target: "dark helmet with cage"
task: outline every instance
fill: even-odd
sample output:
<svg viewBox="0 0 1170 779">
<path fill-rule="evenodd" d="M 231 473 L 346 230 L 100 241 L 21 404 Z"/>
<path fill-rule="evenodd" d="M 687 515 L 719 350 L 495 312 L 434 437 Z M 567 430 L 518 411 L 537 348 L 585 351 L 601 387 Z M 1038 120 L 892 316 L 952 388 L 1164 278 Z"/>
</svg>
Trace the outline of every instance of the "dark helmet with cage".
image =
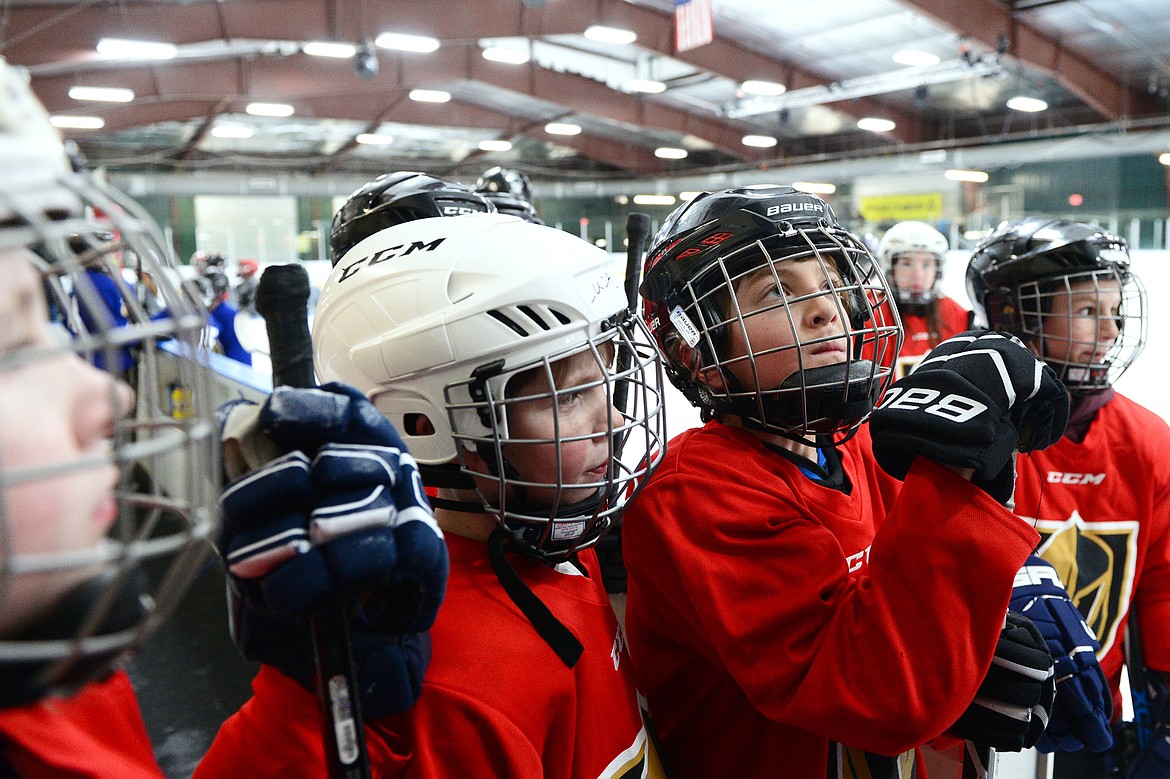
<svg viewBox="0 0 1170 779">
<path fill-rule="evenodd" d="M 839 224 L 830 206 L 820 198 L 785 186 L 760 185 L 702 194 L 672 212 L 651 243 L 641 287 L 646 322 L 661 351 L 671 380 L 705 415 L 730 414 L 739 417 L 743 426 L 805 442 L 814 442 L 819 435 L 841 434 L 839 441 L 855 433 L 891 380 L 889 366 L 900 347 L 902 333 L 886 282 L 868 248 Z M 814 263 L 815 290 L 790 286 L 790 276 L 804 263 Z M 791 333 L 774 344 L 762 341 L 762 327 Z M 740 299 L 747 286 L 756 299 Z"/>
<path fill-rule="evenodd" d="M 413 171 L 400 171 L 383 175 L 369 182 L 351 194 L 333 217 L 330 233 L 331 260 L 334 265 L 358 243 L 384 228 L 414 220 L 443 216 L 457 216 L 471 213 L 494 212 L 495 208 L 488 200 L 465 185 L 425 173 Z"/>
<path fill-rule="evenodd" d="M 336 268 L 323 288 L 314 319 L 313 342 L 317 375 L 323 380 L 341 381 L 362 390 L 401 433 L 427 484 L 470 496 L 454 505 L 435 502 L 441 508 L 489 514 L 523 553 L 555 561 L 595 544 L 613 524 L 661 458 L 665 441 L 660 362 L 640 320 L 632 315 L 622 282 L 624 265 L 593 245 L 563 231 L 493 213 L 460 218 L 419 220 L 390 228 L 371 238 L 371 251 L 413 245 L 423 248 L 398 254 L 393 262 L 362 263 Z M 599 411 L 587 431 L 572 421 L 572 411 L 589 407 L 591 397 Z M 591 448 L 584 473 L 573 463 L 571 449 Z M 524 427 L 524 412 L 540 409 L 542 428 Z"/>
<path fill-rule="evenodd" d="M 533 199 L 530 181 L 527 175 L 520 171 L 499 166 L 493 166 L 484 172 L 477 181 L 474 188 L 479 193 L 500 193 L 509 194 L 531 204 Z"/>
<path fill-rule="evenodd" d="M 480 193 L 493 205 L 498 213 L 515 216 L 535 224 L 545 224 L 539 216 L 534 206 L 528 201 L 514 195 L 502 192 L 489 192 L 485 191 Z"/>
<path fill-rule="evenodd" d="M 925 222 L 917 221 L 903 221 L 894 225 L 884 233 L 878 244 L 877 255 L 897 302 L 904 310 L 908 307 L 916 307 L 920 310 L 937 297 L 940 282 L 943 276 L 948 245 L 946 237 L 938 230 Z M 936 272 L 931 287 L 923 289 L 902 289 L 897 281 L 894 269 L 899 260 L 915 255 L 924 254 L 933 258 Z"/>
<path fill-rule="evenodd" d="M 0 384 L 6 397 L 0 404 L 0 687 L 0 707 L 21 706 L 51 695 L 69 694 L 117 669 L 172 611 L 205 560 L 217 520 L 216 456 L 218 449 L 210 371 L 198 355 L 206 315 L 178 293 L 179 277 L 162 231 L 138 205 L 87 175 L 69 153 L 21 71 L 0 61 L 0 155 L 6 172 L 0 179 L 0 262 L 8 290 L 22 302 L 17 310 L 6 306 L 4 338 L 0 340 Z M 127 286 L 117 287 L 125 323 L 102 317 L 83 319 L 75 302 L 97 311 L 107 304 L 88 270 L 96 266 L 115 276 L 120 251 L 133 251 L 143 271 L 151 274 L 169 314 L 154 321 Z M 125 348 L 137 355 L 137 400 L 131 405 L 129 389 L 97 364 L 114 365 Z M 168 385 L 182 389 L 181 409 L 172 406 Z M 119 236 L 115 242 L 100 241 L 103 231 Z M 70 236 L 87 236 L 81 246 Z M 23 391 L 17 402 L 8 393 Z"/>
<path fill-rule="evenodd" d="M 995 330 L 1010 332 L 1028 343 L 1054 370 L 1072 394 L 1090 394 L 1107 388 L 1131 365 L 1145 345 L 1147 326 L 1146 290 L 1132 270 L 1126 240 L 1098 225 L 1045 217 L 1033 217 L 1003 223 L 976 246 L 966 273 L 967 290 L 978 320 Z M 1094 318 L 1081 334 L 1072 324 Z"/>
</svg>

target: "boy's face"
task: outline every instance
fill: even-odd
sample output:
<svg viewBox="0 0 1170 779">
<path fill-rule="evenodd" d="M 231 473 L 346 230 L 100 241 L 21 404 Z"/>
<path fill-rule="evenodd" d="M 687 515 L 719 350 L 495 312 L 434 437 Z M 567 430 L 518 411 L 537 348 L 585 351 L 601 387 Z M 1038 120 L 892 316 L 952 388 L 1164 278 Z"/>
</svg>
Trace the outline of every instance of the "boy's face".
<svg viewBox="0 0 1170 779">
<path fill-rule="evenodd" d="M 924 295 L 933 289 L 937 277 L 939 264 L 938 258 L 933 254 L 926 252 L 907 252 L 898 256 L 893 263 L 893 283 L 901 293 L 913 296 Z"/>
<path fill-rule="evenodd" d="M 1051 296 L 1051 310 L 1043 317 L 1044 358 L 1075 364 L 1102 364 L 1118 338 L 1122 299 L 1121 287 L 1117 279 L 1082 279 L 1071 283 L 1067 290 L 1060 290 Z"/>
<path fill-rule="evenodd" d="M 736 283 L 735 296 L 743 321 L 742 328 L 734 320 L 730 326 L 730 344 L 724 368 L 734 375 L 742 387 L 757 387 L 761 391 L 776 389 L 789 376 L 799 370 L 845 362 L 849 354 L 847 315 L 839 290 L 842 282 L 827 257 L 825 266 L 814 257 L 766 265 Z"/>
<path fill-rule="evenodd" d="M 573 355 L 553 364 L 555 395 L 545 372 L 541 369 L 509 389 L 509 397 L 542 396 L 535 399 L 508 404 L 509 442 L 503 446 L 505 458 L 518 470 L 520 480 L 550 487 L 525 487 L 525 499 L 542 506 L 551 506 L 556 498 L 556 485 L 589 485 L 562 491 L 558 500 L 561 505 L 587 499 L 606 483 L 611 454 L 610 440 L 613 432 L 622 425 L 622 416 L 609 400 L 603 368 L 590 350 Z"/>
<path fill-rule="evenodd" d="M 110 375 L 89 365 L 73 353 L 65 352 L 0 370 L 0 467 L 6 480 L 31 469 L 75 465 L 88 457 L 94 464 L 3 486 L 0 502 L 9 547 L 0 554 L 11 557 L 93 548 L 99 544 L 117 517 L 113 491 L 120 473 L 108 457 L 114 420 L 130 412 L 134 396 L 128 386 L 113 382 Z M 0 327 L 0 360 L 20 350 L 55 347 L 56 341 L 48 325 L 46 298 L 38 274 L 20 250 L 0 250 Z M 0 589 L 0 635 L 4 635 L 94 572 L 91 565 L 15 576 Z"/>
</svg>

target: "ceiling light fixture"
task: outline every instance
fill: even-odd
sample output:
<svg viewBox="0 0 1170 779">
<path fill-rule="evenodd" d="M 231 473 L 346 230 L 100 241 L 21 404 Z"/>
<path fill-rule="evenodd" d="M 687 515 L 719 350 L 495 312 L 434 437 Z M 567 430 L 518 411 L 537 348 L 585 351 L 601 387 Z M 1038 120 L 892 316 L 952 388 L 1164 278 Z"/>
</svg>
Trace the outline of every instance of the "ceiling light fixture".
<svg viewBox="0 0 1170 779">
<path fill-rule="evenodd" d="M 105 126 L 105 122 L 101 117 L 87 116 L 59 115 L 54 115 L 50 117 L 51 124 L 55 127 L 63 129 L 99 129 Z"/>
<path fill-rule="evenodd" d="M 777 82 L 762 80 L 747 80 L 741 83 L 740 88 L 745 94 L 760 96 L 774 97 L 785 93 L 787 89 L 785 85 Z"/>
<path fill-rule="evenodd" d="M 836 189 L 835 185 L 829 183 L 813 182 L 794 182 L 790 185 L 796 190 L 812 194 L 823 195 L 829 195 L 835 193 Z"/>
<path fill-rule="evenodd" d="M 439 40 L 432 37 L 390 32 L 384 32 L 375 39 L 375 44 L 381 48 L 418 53 L 429 53 L 437 50 L 440 44 Z"/>
<path fill-rule="evenodd" d="M 1158 160 L 1160 164 L 1170 167 L 1170 152 L 1166 152 L 1159 155 Z"/>
<path fill-rule="evenodd" d="M 628 45 L 634 43 L 637 38 L 636 33 L 630 30 L 610 27 L 602 25 L 593 25 L 584 31 L 584 37 L 593 41 L 618 45 Z"/>
<path fill-rule="evenodd" d="M 163 60 L 175 58 L 179 49 L 173 44 L 162 42 L 109 38 L 99 39 L 95 49 L 105 58 L 120 59 Z"/>
<path fill-rule="evenodd" d="M 513 146 L 511 142 L 504 140 L 485 139 L 479 142 L 478 147 L 481 151 L 493 151 L 500 152 L 509 151 Z"/>
<path fill-rule="evenodd" d="M 778 145 L 778 139 L 772 136 L 756 135 L 745 135 L 741 141 L 744 145 L 759 148 L 770 148 Z"/>
<path fill-rule="evenodd" d="M 688 154 L 687 150 L 681 148 L 671 147 L 659 147 L 654 151 L 655 156 L 662 159 L 673 159 L 675 160 L 687 158 Z"/>
<path fill-rule="evenodd" d="M 375 133 L 362 133 L 356 136 L 355 141 L 360 144 L 366 145 L 383 146 L 392 144 L 394 140 L 393 136 Z"/>
<path fill-rule="evenodd" d="M 516 49 L 500 47 L 488 47 L 483 49 L 482 56 L 485 60 L 501 63 L 518 65 L 528 62 L 530 58 L 527 52 Z"/>
<path fill-rule="evenodd" d="M 982 183 L 988 181 L 990 175 L 986 172 L 976 170 L 950 169 L 944 172 L 944 177 L 949 180 L 965 182 Z"/>
<path fill-rule="evenodd" d="M 932 67 L 940 64 L 941 58 L 936 55 L 927 52 L 912 50 L 901 50 L 896 52 L 892 56 L 892 60 L 896 63 L 911 67 Z"/>
<path fill-rule="evenodd" d="M 622 89 L 627 92 L 635 92 L 651 94 L 657 94 L 666 91 L 666 86 L 663 82 L 645 79 L 632 79 L 627 81 L 622 85 Z"/>
<path fill-rule="evenodd" d="M 316 41 L 305 43 L 301 50 L 306 54 L 314 56 L 344 59 L 353 57 L 357 49 L 355 45 L 346 43 Z"/>
<path fill-rule="evenodd" d="M 451 93 L 440 90 L 414 89 L 409 92 L 409 99 L 419 102 L 438 103 L 445 103 L 451 100 Z"/>
<path fill-rule="evenodd" d="M 572 136 L 578 135 L 582 132 L 582 128 L 578 125 L 570 123 L 552 122 L 545 125 L 545 131 L 551 134 L 557 135 Z"/>
<path fill-rule="evenodd" d="M 286 117 L 291 116 L 294 112 L 293 106 L 287 104 L 258 102 L 249 103 L 245 108 L 245 112 L 250 115 L 256 116 L 277 117 Z"/>
<path fill-rule="evenodd" d="M 702 193 L 703 192 L 697 191 L 684 191 L 679 193 L 679 200 L 682 202 L 689 202 Z"/>
<path fill-rule="evenodd" d="M 217 125 L 210 130 L 211 135 L 218 138 L 233 139 L 245 139 L 253 137 L 255 131 L 250 127 L 239 125 Z"/>
<path fill-rule="evenodd" d="M 116 102 L 123 103 L 133 101 L 135 94 L 132 89 L 120 88 L 73 86 L 68 90 L 68 96 L 76 101 Z"/>
<path fill-rule="evenodd" d="M 1006 104 L 1008 108 L 1018 111 L 1032 113 L 1045 111 L 1048 107 L 1048 103 L 1041 99 L 1025 96 L 1016 96 L 1007 100 Z"/>
<path fill-rule="evenodd" d="M 857 128 L 876 133 L 882 133 L 891 131 L 896 128 L 896 123 L 891 120 L 875 117 L 865 117 L 857 120 Z"/>
<path fill-rule="evenodd" d="M 674 205 L 676 201 L 675 195 L 655 195 L 643 194 L 633 196 L 633 203 L 637 205 L 668 206 Z"/>
</svg>

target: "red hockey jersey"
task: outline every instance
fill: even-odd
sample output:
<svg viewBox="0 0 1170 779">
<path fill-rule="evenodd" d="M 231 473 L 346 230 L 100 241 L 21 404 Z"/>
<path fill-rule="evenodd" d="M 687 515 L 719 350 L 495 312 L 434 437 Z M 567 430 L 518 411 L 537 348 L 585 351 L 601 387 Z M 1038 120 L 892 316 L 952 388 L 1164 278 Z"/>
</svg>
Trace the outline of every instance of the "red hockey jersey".
<svg viewBox="0 0 1170 779">
<path fill-rule="evenodd" d="M 937 345 L 931 343 L 929 330 L 925 316 L 903 312 L 901 316 L 904 332 L 904 341 L 898 357 L 895 378 L 900 378 L 909 374 L 927 352 Z M 939 342 L 969 329 L 969 312 L 951 298 L 939 295 L 937 302 L 940 321 L 940 331 L 938 337 Z"/>
<path fill-rule="evenodd" d="M 155 759 L 134 691 L 126 674 L 120 670 L 106 680 L 89 684 L 74 696 L 67 698 L 48 698 L 29 706 L 0 710 L 0 748 L 4 759 L 20 776 L 41 779 L 160 779 L 164 776 Z"/>
<path fill-rule="evenodd" d="M 551 779 L 592 779 L 631 776 L 662 777 L 657 755 L 644 726 L 623 636 L 607 598 L 593 551 L 580 554 L 590 576 L 555 570 L 531 559 L 512 557 L 516 570 L 539 598 L 585 646 L 575 668 L 567 668 L 504 593 L 488 560 L 484 543 L 447 534 L 452 567 L 446 597 L 431 632 L 433 652 L 420 699 L 408 713 L 367 723 L 366 734 L 373 777 L 547 777 Z M 326 777 L 316 698 L 277 670 L 263 666 L 253 685 L 254 698 L 225 723 L 195 774 L 196 778 Z"/>
<path fill-rule="evenodd" d="M 851 488 L 842 492 L 813 482 L 747 432 L 713 422 L 672 439 L 661 466 L 624 517 L 623 552 L 629 575 L 627 626 L 639 687 L 645 693 L 661 739 L 664 764 L 676 779 L 742 776 L 826 777 L 831 741 L 866 752 L 897 756 L 944 732 L 965 710 L 990 664 L 1017 571 L 1037 542 L 1036 532 L 980 490 L 934 462 L 917 460 L 903 486 L 882 472 L 873 459 L 866 427 L 839 451 Z M 908 776 L 913 752 L 893 767 L 894 775 Z"/>
<path fill-rule="evenodd" d="M 1170 459 L 1170 428 L 1159 416 L 1119 394 L 1098 411 L 1081 444 L 1065 437 L 1050 448 L 1021 457 L 1017 467 L 1016 512 L 1035 524 L 1043 539 L 1040 552 L 1055 568 L 1101 643 L 1100 661 L 1114 691 L 1114 717 L 1121 716 L 1120 675 L 1123 662 L 1123 640 L 1131 604 L 1140 617 L 1147 666 L 1170 672 Z"/>
</svg>

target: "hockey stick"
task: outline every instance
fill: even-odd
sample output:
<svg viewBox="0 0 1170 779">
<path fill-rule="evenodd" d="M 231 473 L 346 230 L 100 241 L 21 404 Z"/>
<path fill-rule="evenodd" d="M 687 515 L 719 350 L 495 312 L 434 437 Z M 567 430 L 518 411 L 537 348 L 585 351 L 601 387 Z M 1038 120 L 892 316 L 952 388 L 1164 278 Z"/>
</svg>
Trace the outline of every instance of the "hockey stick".
<svg viewBox="0 0 1170 779">
<path fill-rule="evenodd" d="M 312 618 L 311 627 L 317 674 L 317 691 L 322 717 L 322 733 L 329 779 L 370 779 L 371 773 L 366 745 L 351 644 L 348 612 L 340 606 Z M 256 293 L 256 310 L 264 319 L 270 347 L 274 387 L 285 386 L 308 388 L 315 386 L 308 318 L 309 282 L 307 272 L 301 264 L 270 266 L 262 274 Z"/>
</svg>

